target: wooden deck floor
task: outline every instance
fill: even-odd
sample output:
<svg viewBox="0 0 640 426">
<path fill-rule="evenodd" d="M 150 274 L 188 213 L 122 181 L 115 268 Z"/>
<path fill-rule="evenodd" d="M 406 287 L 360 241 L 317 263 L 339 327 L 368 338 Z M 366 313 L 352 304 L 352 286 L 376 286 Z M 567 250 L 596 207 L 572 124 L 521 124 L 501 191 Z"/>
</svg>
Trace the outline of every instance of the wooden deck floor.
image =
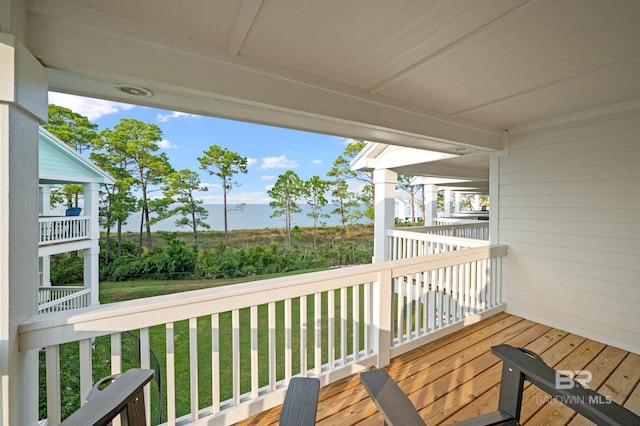
<svg viewBox="0 0 640 426">
<path fill-rule="evenodd" d="M 504 343 L 527 348 L 539 354 L 546 363 L 557 369 L 577 370 L 581 369 L 590 370 L 594 376 L 589 386 L 640 415 L 640 356 L 629 352 L 511 315 L 502 313 L 393 359 L 387 369 L 391 376 L 407 394 L 428 425 L 448 424 L 496 410 L 501 368 L 500 360 L 489 352 L 491 346 Z M 382 425 L 384 420 L 360 383 L 357 374 L 320 389 L 317 425 Z M 527 425 L 571 425 L 592 424 L 557 401 L 550 402 L 543 392 L 531 386 L 525 388 L 521 421 Z M 280 406 L 239 423 L 243 425 L 264 425 L 277 424 Z"/>
</svg>

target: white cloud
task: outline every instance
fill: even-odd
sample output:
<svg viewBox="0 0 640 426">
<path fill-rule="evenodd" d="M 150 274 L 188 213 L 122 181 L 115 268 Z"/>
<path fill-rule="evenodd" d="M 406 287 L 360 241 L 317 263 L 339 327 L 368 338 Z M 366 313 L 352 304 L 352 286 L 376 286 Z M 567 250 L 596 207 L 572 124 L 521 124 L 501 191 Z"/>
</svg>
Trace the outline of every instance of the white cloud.
<svg viewBox="0 0 640 426">
<path fill-rule="evenodd" d="M 175 111 L 171 112 L 173 113 L 167 114 L 162 114 L 158 113 L 156 119 L 159 122 L 166 122 L 171 119 L 183 117 L 189 119 L 194 118 L 198 118 L 199 116 L 192 114 Z"/>
<path fill-rule="evenodd" d="M 317 164 L 319 165 L 323 163 L 322 160 L 318 159 L 312 161 L 313 164 Z"/>
<path fill-rule="evenodd" d="M 162 149 L 177 149 L 178 147 L 177 145 L 173 144 L 169 141 L 165 139 L 164 139 L 159 142 L 158 141 L 158 146 Z"/>
<path fill-rule="evenodd" d="M 257 159 L 251 158 L 247 158 L 247 166 L 250 167 L 257 165 L 259 161 Z"/>
<path fill-rule="evenodd" d="M 135 105 L 77 96 L 54 92 L 49 92 L 49 103 L 68 108 L 77 113 L 87 117 L 90 121 L 94 121 L 105 115 L 112 114 L 132 109 Z"/>
<path fill-rule="evenodd" d="M 283 155 L 278 157 L 267 157 L 262 159 L 261 169 L 265 170 L 270 169 L 280 168 L 285 169 L 292 169 L 298 167 L 298 163 L 294 160 L 286 158 L 287 157 Z"/>
<path fill-rule="evenodd" d="M 365 185 L 366 184 L 360 181 L 356 181 L 350 180 L 351 181 L 347 181 L 348 190 L 349 192 L 360 193 L 364 190 Z"/>
<path fill-rule="evenodd" d="M 207 188 L 207 191 L 217 191 L 222 189 L 222 185 L 218 184 L 210 183 L 201 183 L 201 186 Z"/>
<path fill-rule="evenodd" d="M 267 185 L 266 187 L 265 185 L 265 190 L 267 191 L 271 190 L 274 186 L 275 185 Z"/>
<path fill-rule="evenodd" d="M 276 176 L 271 175 L 267 175 L 265 176 L 261 176 L 261 180 L 275 180 L 276 178 Z"/>
</svg>

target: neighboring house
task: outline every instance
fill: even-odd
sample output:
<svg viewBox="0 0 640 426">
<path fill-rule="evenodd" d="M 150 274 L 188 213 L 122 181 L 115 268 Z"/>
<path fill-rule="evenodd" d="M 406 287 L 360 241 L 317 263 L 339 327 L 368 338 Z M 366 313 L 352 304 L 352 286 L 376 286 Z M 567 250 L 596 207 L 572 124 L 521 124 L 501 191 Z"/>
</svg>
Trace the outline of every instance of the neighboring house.
<svg viewBox="0 0 640 426">
<path fill-rule="evenodd" d="M 602 1 L 562 1 L 540 0 L 433 2 L 333 2 L 331 7 L 312 1 L 187 2 L 58 0 L 40 1 L 0 0 L 0 363 L 0 419 L 8 424 L 29 425 L 38 423 L 38 351 L 46 347 L 47 423 L 54 426 L 60 419 L 60 347 L 68 342 L 80 346 L 80 399 L 86 398 L 92 383 L 91 349 L 95 337 L 109 336 L 111 373 L 118 373 L 127 365 L 122 360 L 122 333 L 139 335 L 139 366 L 150 366 L 150 330 L 162 330 L 163 351 L 166 419 L 169 424 L 231 424 L 280 404 L 291 376 L 300 374 L 320 377 L 323 387 L 371 367 L 402 363 L 398 356 L 485 316 L 503 311 L 532 325 L 568 333 L 631 361 L 622 372 L 601 378 L 603 386 L 638 401 L 637 355 L 640 351 L 640 80 L 640 3 L 636 0 Z M 408 159 L 397 153 L 393 161 L 363 165 L 374 170 L 376 221 L 375 264 L 308 274 L 40 315 L 35 298 L 38 161 L 38 124 L 46 120 L 48 90 L 202 115 L 253 122 L 440 153 L 449 157 Z M 393 227 L 396 170 L 408 175 L 482 182 L 490 197 L 489 243 L 429 257 L 408 245 L 402 261 L 389 260 L 387 230 Z M 478 396 L 480 369 L 460 369 L 464 372 L 431 389 L 425 398 L 453 404 L 468 399 L 491 405 L 490 392 Z M 361 423 L 361 407 L 336 411 L 350 403 L 349 396 L 322 410 L 323 422 Z M 218 391 L 222 362 L 233 385 L 224 402 Z M 233 340 L 222 355 L 217 341 L 222 317 Z M 175 358 L 190 357 L 188 380 L 176 380 Z M 316 342 L 299 350 L 301 370 L 293 367 L 294 349 L 313 331 Z M 281 306 L 287 326 L 277 331 L 286 344 L 280 345 L 274 325 Z M 452 394 L 458 377 L 471 376 L 465 393 Z M 258 357 L 258 337 L 269 335 L 268 353 Z M 583 345 L 574 340 L 556 352 L 563 355 Z M 259 374 L 256 364 L 268 357 L 268 377 Z M 348 294 L 363 295 L 355 304 L 344 303 Z M 210 355 L 204 362 L 198 354 L 206 342 Z M 240 382 L 240 371 L 251 373 L 251 383 Z M 259 322 L 257 313 L 269 311 L 269 320 Z M 307 321 L 291 320 L 298 308 Z M 239 329 L 246 312 L 252 325 Z M 189 406 L 176 410 L 177 395 Z M 475 355 L 492 358 L 487 346 Z M 434 320 L 418 329 L 419 318 Z M 201 335 L 198 324 L 213 324 Z M 239 335 L 252 344 L 241 348 Z M 350 396 L 357 378 L 348 380 Z M 206 386 L 212 397 L 197 393 Z M 487 386 L 498 388 L 499 376 Z M 609 357 L 595 368 L 613 363 Z"/>
<path fill-rule="evenodd" d="M 99 280 L 99 194 L 100 185 L 115 183 L 113 178 L 44 129 L 40 127 L 39 138 L 39 183 L 40 203 L 38 235 L 39 241 L 39 267 L 40 275 L 38 285 L 38 313 L 44 313 L 79 308 L 98 304 Z M 84 264 L 84 283 L 82 287 L 70 286 L 52 286 L 50 279 L 50 256 L 61 253 L 81 251 Z M 81 184 L 83 188 L 79 206 L 67 209 L 58 207 L 52 211 L 50 197 L 52 188 L 61 187 L 66 184 Z"/>
<path fill-rule="evenodd" d="M 411 200 L 410 196 L 397 196 L 395 200 L 395 216 L 396 220 L 402 221 L 406 221 L 410 222 L 412 218 L 412 214 L 416 221 L 423 221 L 423 213 L 422 215 L 423 207 L 421 204 L 422 199 L 420 197 L 416 197 L 414 201 L 413 213 L 412 213 Z"/>
</svg>

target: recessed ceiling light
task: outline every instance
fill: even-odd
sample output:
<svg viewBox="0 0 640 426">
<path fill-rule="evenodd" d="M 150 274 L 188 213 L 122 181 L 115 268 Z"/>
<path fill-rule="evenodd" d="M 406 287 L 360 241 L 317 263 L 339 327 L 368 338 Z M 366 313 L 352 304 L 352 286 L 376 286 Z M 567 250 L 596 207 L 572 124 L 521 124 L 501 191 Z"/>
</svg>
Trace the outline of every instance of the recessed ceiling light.
<svg viewBox="0 0 640 426">
<path fill-rule="evenodd" d="M 116 85 L 116 89 L 126 94 L 137 97 L 152 97 L 152 92 L 145 88 L 127 85 Z"/>
</svg>

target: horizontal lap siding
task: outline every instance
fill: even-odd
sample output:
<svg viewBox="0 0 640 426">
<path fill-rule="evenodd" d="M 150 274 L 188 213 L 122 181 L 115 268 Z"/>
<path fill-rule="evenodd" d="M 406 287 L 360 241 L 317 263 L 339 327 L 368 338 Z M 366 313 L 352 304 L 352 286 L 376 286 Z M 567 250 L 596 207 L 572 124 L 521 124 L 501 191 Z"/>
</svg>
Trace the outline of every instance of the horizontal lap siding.
<svg viewBox="0 0 640 426">
<path fill-rule="evenodd" d="M 61 152 L 59 149 L 56 149 L 47 142 L 42 141 L 39 145 L 39 172 L 40 176 L 60 176 L 66 178 L 78 178 L 93 177 L 86 170 Z"/>
<path fill-rule="evenodd" d="M 511 136 L 508 155 L 500 159 L 499 184 L 500 197 L 499 242 L 510 246 L 509 253 L 503 263 L 505 294 L 509 312 L 636 352 L 640 352 L 640 230 L 640 113 L 631 116 L 561 129 Z"/>
</svg>

